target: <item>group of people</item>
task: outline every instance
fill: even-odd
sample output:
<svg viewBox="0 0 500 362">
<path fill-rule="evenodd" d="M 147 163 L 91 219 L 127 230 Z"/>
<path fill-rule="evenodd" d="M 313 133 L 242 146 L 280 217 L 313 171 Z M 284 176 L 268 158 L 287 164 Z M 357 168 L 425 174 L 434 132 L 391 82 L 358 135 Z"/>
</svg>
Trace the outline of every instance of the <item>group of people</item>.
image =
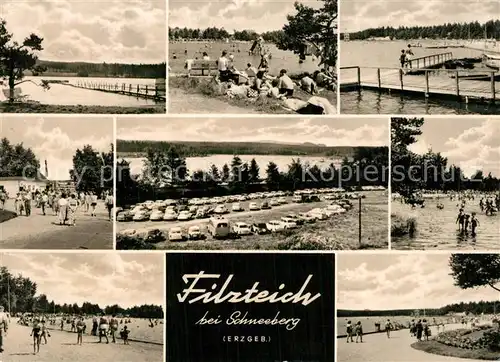
<svg viewBox="0 0 500 362">
<path fill-rule="evenodd" d="M 428 340 L 431 335 L 431 330 L 429 325 L 426 319 L 419 319 L 418 321 L 412 320 L 410 324 L 410 334 L 415 337 L 416 337 L 418 341 L 422 341 L 422 339 Z M 444 324 L 443 327 L 444 329 Z"/>
<path fill-rule="evenodd" d="M 58 218 L 59 225 L 69 225 L 74 226 L 76 223 L 76 213 L 78 209 L 83 209 L 84 213 L 89 213 L 93 217 L 97 216 L 97 208 L 99 197 L 95 192 L 74 192 L 56 191 L 51 189 L 39 190 L 34 191 L 28 187 L 20 187 L 14 200 L 15 212 L 19 215 L 30 216 L 32 213 L 32 207 L 40 208 L 43 215 L 50 213 Z M 101 197 L 104 201 L 108 214 L 109 220 L 112 220 L 112 210 L 114 206 L 113 194 L 109 191 L 105 191 Z M 0 189 L 0 207 L 5 208 L 5 203 L 9 196 L 4 189 Z"/>
<path fill-rule="evenodd" d="M 404 70 L 410 69 L 412 68 L 412 64 L 411 60 L 413 59 L 414 54 L 412 49 L 411 44 L 408 44 L 407 49 L 402 49 L 401 52 L 400 57 L 400 61 L 401 69 Z"/>
</svg>

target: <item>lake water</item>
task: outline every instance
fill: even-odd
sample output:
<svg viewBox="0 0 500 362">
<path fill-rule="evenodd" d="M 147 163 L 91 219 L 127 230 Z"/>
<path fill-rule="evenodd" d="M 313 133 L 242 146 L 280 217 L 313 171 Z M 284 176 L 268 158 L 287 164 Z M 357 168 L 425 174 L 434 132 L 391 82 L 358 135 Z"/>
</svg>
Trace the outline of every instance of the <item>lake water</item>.
<svg viewBox="0 0 500 362">
<path fill-rule="evenodd" d="M 234 64 L 237 69 L 245 69 L 248 62 L 257 67 L 260 62 L 260 55 L 253 56 L 249 55 L 248 51 L 253 43 L 198 42 L 174 43 L 169 44 L 169 65 L 173 73 L 185 73 L 184 64 L 187 59 L 202 59 L 202 52 L 207 52 L 212 60 L 216 60 L 220 57 L 223 50 L 226 50 L 234 55 Z M 313 61 L 313 57 L 307 57 L 305 61 L 300 65 L 299 58 L 294 52 L 279 50 L 274 44 L 264 44 L 271 50 L 272 58 L 269 63 L 271 74 L 278 75 L 281 69 L 287 69 L 289 74 L 305 72 L 313 72 L 318 69 L 318 60 Z M 173 54 L 177 54 L 177 59 L 173 59 Z M 187 55 L 184 54 L 187 49 Z"/>
<path fill-rule="evenodd" d="M 143 99 L 130 96 L 121 95 L 85 89 L 75 88 L 70 86 L 58 84 L 50 84 L 50 89 L 46 90 L 30 82 L 25 82 L 19 86 L 23 95 L 27 95 L 30 100 L 38 101 L 43 104 L 62 105 L 108 106 L 118 106 L 129 107 L 151 105 L 155 104 L 154 100 Z M 155 88 L 155 79 L 121 78 L 101 78 L 79 77 L 50 77 L 42 76 L 40 77 L 25 77 L 26 80 L 31 80 L 39 85 L 42 80 L 68 80 L 70 84 L 78 84 L 78 82 L 109 84 L 113 85 L 132 84 L 133 86 L 142 85 Z"/>
<path fill-rule="evenodd" d="M 404 97 L 397 95 L 380 94 L 374 91 L 364 90 L 360 92 L 344 92 L 340 93 L 341 103 L 341 112 L 347 114 L 481 114 L 499 114 L 500 108 L 484 105 L 464 105 L 457 102 L 440 100 L 430 101 L 418 96 Z M 349 42 L 341 41 L 339 54 L 340 67 L 355 66 L 377 68 L 398 68 L 400 51 L 408 46 L 409 41 L 355 41 Z M 463 48 L 433 49 L 426 49 L 425 46 L 433 46 L 439 43 L 428 41 L 421 41 L 422 47 L 413 47 L 414 58 L 440 53 L 451 52 L 455 58 L 465 58 L 482 56 L 482 51 Z M 357 80 L 356 69 L 350 70 L 340 70 L 340 83 Z M 485 44 L 480 42 L 470 43 L 463 42 L 462 44 L 476 48 L 483 48 Z M 375 74 L 375 69 L 366 69 L 361 69 L 361 74 Z M 498 90 L 500 88 L 500 82 L 496 82 Z M 492 48 L 493 51 L 498 51 L 498 48 Z"/>
<path fill-rule="evenodd" d="M 479 198 L 474 201 L 469 201 L 465 209 L 466 213 L 476 212 L 480 224 L 477 230 L 477 236 L 473 237 L 469 235 L 464 236 L 458 232 L 458 227 L 456 220 L 458 214 L 457 201 L 452 201 L 448 199 L 443 199 L 439 200 L 444 204 L 444 209 L 440 210 L 436 208 L 437 200 L 426 199 L 426 208 L 419 208 L 411 209 L 411 207 L 402 203 L 398 200 L 393 200 L 391 204 L 391 213 L 415 217 L 417 221 L 417 233 L 414 238 L 406 237 L 391 237 L 392 249 L 433 249 L 437 250 L 452 249 L 472 249 L 477 250 L 496 249 L 500 249 L 500 214 L 493 216 L 487 216 L 479 209 Z"/>
<path fill-rule="evenodd" d="M 274 162 L 278 167 L 280 171 L 287 171 L 292 159 L 300 158 L 303 163 L 308 162 L 312 165 L 316 164 L 320 167 L 327 168 L 332 161 L 336 166 L 340 166 L 342 160 L 338 159 L 331 159 L 320 157 L 296 157 L 276 155 L 239 155 L 243 162 L 250 162 L 254 157 L 260 168 L 260 176 L 265 177 L 265 171 L 269 162 Z M 216 165 L 221 170 L 224 164 L 228 164 L 229 167 L 234 156 L 230 155 L 213 155 L 205 157 L 190 157 L 186 158 L 186 165 L 190 173 L 197 170 L 201 170 L 208 171 L 212 165 Z M 135 175 L 140 174 L 143 168 L 145 158 L 125 158 L 126 162 L 130 162 L 131 173 Z M 118 157 L 118 161 L 123 158 Z"/>
</svg>

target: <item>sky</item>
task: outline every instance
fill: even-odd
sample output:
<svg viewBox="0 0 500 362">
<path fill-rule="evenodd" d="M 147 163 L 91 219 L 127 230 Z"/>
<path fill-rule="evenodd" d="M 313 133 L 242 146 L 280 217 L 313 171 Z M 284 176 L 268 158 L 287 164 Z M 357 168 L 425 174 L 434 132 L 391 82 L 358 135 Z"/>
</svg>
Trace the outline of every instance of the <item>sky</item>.
<svg viewBox="0 0 500 362">
<path fill-rule="evenodd" d="M 76 61 L 118 63 L 155 63 L 164 62 L 166 58 L 166 0 L 160 0 L 59 0 L 55 1 L 41 0 L 9 0 L 0 4 L 0 18 L 7 20 L 7 29 L 14 34 L 15 39 L 21 41 L 31 33 L 35 33 L 44 39 L 43 46 L 44 50 L 39 54 L 42 60 L 62 61 Z"/>
<path fill-rule="evenodd" d="M 240 118 L 236 119 L 226 118 L 168 118 L 150 118 L 146 119 L 122 118 L 117 118 L 117 138 L 127 140 L 159 140 L 182 141 L 214 141 L 229 142 L 274 141 L 286 143 L 303 143 L 308 142 L 330 146 L 387 146 L 389 142 L 388 127 L 388 120 L 382 117 L 378 118 L 289 118 L 259 117 L 257 118 Z"/>
<path fill-rule="evenodd" d="M 500 300 L 500 293 L 488 287 L 473 289 L 463 290 L 455 286 L 448 263 L 450 255 L 445 254 L 414 253 L 410 254 L 390 253 L 392 254 L 342 254 L 337 259 L 337 309 L 363 310 L 367 309 L 376 310 L 440 308 L 448 304 L 477 301 L 483 300 L 488 301 Z"/>
<path fill-rule="evenodd" d="M 500 13 L 500 2 L 496 0 L 416 0 L 412 1 L 398 0 L 350 0 L 340 1 L 339 20 L 339 28 L 341 32 L 352 32 L 385 26 L 397 27 L 402 26 L 417 26 L 440 25 L 446 23 L 460 23 L 476 21 L 483 23 L 489 20 L 497 20 Z"/>
<path fill-rule="evenodd" d="M 500 117 L 496 117 L 484 119 L 470 118 L 465 119 L 464 118 L 426 118 L 422 130 L 422 135 L 418 137 L 418 142 L 410 147 L 411 150 L 419 154 L 425 154 L 430 147 L 435 152 L 441 152 L 443 156 L 448 158 L 448 164 L 454 163 L 462 168 L 466 176 L 471 176 L 478 170 L 482 170 L 486 176 L 490 171 L 495 176 L 500 177 Z"/>
<path fill-rule="evenodd" d="M 81 116 L 77 118 L 57 117 L 44 117 L 36 118 L 30 117 L 4 116 L 0 121 L 0 138 L 6 137 L 13 144 L 23 143 L 24 146 L 32 149 L 41 164 L 41 173 L 45 175 L 44 161 L 47 160 L 48 168 L 48 179 L 53 180 L 69 180 L 69 170 L 73 168 L 73 163 L 72 159 L 77 149 L 81 149 L 86 145 L 90 145 L 99 152 L 108 152 L 113 141 L 113 117 L 89 117 Z"/>
<path fill-rule="evenodd" d="M 84 301 L 98 304 L 102 307 L 115 304 L 127 308 L 135 305 L 152 304 L 164 306 L 164 254 L 146 253 L 86 253 L 0 253 L 0 265 L 8 268 L 13 275 L 22 274 L 38 284 L 37 295 L 46 294 L 48 299 L 60 304 L 67 303 L 76 303 L 81 306 Z"/>
<path fill-rule="evenodd" d="M 209 27 L 225 28 L 230 33 L 234 30 L 253 30 L 259 33 L 267 31 L 280 30 L 287 22 L 287 15 L 291 14 L 295 14 L 294 2 L 297 1 L 305 5 L 316 8 L 323 4 L 318 0 L 216 0 L 212 1 L 204 0 L 192 0 L 188 1 L 178 0 L 169 0 L 169 27 L 192 28 L 198 28 L 203 29 Z"/>
</svg>

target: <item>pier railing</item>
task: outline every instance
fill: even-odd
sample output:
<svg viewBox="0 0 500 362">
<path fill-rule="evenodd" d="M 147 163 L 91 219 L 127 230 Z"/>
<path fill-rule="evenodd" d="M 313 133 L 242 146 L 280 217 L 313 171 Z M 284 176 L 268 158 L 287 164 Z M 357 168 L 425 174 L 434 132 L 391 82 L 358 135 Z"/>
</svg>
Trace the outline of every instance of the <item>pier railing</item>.
<svg viewBox="0 0 500 362">
<path fill-rule="evenodd" d="M 450 60 L 453 59 L 453 52 L 443 52 L 445 53 L 434 54 L 420 57 L 409 60 L 407 62 L 410 68 L 416 69 L 423 68 L 428 68 L 436 66 L 441 65 Z"/>
<path fill-rule="evenodd" d="M 441 69 L 420 68 L 418 75 L 399 68 L 385 68 L 352 66 L 340 68 L 340 91 L 343 92 L 362 89 L 366 89 L 407 94 L 421 93 L 426 97 L 443 98 L 456 97 L 460 99 L 479 98 L 485 100 L 500 100 L 500 73 L 493 70 L 475 70 Z"/>
<path fill-rule="evenodd" d="M 120 84 L 116 83 L 108 83 L 79 81 L 75 84 L 70 85 L 80 88 L 101 91 L 111 93 L 120 94 L 142 98 L 162 100 L 166 99 L 166 91 L 165 86 L 157 85 L 128 84 L 124 83 Z"/>
</svg>

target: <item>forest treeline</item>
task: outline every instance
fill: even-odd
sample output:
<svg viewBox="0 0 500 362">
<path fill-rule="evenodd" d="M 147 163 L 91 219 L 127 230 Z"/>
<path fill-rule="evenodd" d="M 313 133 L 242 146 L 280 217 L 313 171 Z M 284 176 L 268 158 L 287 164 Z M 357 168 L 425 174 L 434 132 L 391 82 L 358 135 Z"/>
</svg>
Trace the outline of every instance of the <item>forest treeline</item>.
<svg viewBox="0 0 500 362">
<path fill-rule="evenodd" d="M 481 301 L 477 302 L 474 302 L 450 304 L 440 308 L 429 309 L 425 309 L 425 316 L 444 316 L 450 313 L 463 313 L 475 315 L 499 313 L 500 309 L 500 303 L 497 301 Z M 415 315 L 416 309 L 404 309 L 382 310 L 348 310 L 340 309 L 336 311 L 338 317 L 362 317 L 399 316 L 410 316 Z M 423 315 L 424 309 L 418 310 L 420 315 Z"/>
<path fill-rule="evenodd" d="M 328 157 L 332 156 L 343 157 L 351 157 L 355 151 L 355 147 L 350 146 L 332 147 L 320 144 L 307 143 L 297 144 L 284 144 L 268 142 L 221 142 L 167 141 L 137 141 L 121 140 L 117 139 L 117 151 L 121 154 L 132 154 L 136 156 L 144 156 L 148 150 L 160 151 L 167 152 L 172 146 L 183 157 L 201 157 L 219 154 L 220 155 L 273 155 L 296 156 L 323 156 Z"/>
<path fill-rule="evenodd" d="M 10 309 L 11 314 L 22 313 L 73 314 L 96 315 L 104 312 L 108 315 L 119 314 L 133 318 L 163 318 L 163 307 L 155 305 L 144 305 L 127 308 L 123 308 L 118 305 L 114 305 L 102 307 L 97 304 L 89 302 L 85 302 L 80 305 L 76 303 L 70 304 L 65 303 L 61 305 L 49 300 L 45 294 L 37 294 L 37 283 L 28 278 L 21 275 L 14 275 L 9 271 L 7 267 L 2 266 L 0 269 L 0 305 L 4 306 L 6 310 Z"/>
<path fill-rule="evenodd" d="M 247 30 L 235 31 L 231 34 L 223 28 L 211 27 L 204 29 L 180 28 L 176 27 L 174 28 L 169 28 L 169 38 L 172 40 L 209 40 L 218 41 L 228 39 L 239 41 L 252 41 L 257 39 L 261 36 L 266 41 L 272 43 L 276 43 L 284 36 L 284 32 L 282 30 L 270 31 L 259 34 L 253 30 Z"/>
<path fill-rule="evenodd" d="M 67 62 L 62 62 L 39 60 L 37 64 L 46 69 L 45 73 L 59 73 L 63 74 L 72 73 L 79 77 L 105 77 L 140 78 L 149 78 L 153 79 L 160 78 L 166 78 L 166 62 L 155 64 L 130 64 L 108 63 Z"/>
<path fill-rule="evenodd" d="M 390 27 L 369 28 L 358 32 L 349 33 L 350 40 L 364 40 L 375 37 L 387 37 L 393 40 L 428 39 L 484 39 L 486 34 L 486 38 L 500 39 L 500 20 L 492 20 L 482 24 L 476 21 L 468 23 L 450 23 L 432 26 L 416 26 L 408 27 L 404 26 L 396 28 Z M 341 39 L 344 39 L 344 34 L 341 34 Z"/>
</svg>

